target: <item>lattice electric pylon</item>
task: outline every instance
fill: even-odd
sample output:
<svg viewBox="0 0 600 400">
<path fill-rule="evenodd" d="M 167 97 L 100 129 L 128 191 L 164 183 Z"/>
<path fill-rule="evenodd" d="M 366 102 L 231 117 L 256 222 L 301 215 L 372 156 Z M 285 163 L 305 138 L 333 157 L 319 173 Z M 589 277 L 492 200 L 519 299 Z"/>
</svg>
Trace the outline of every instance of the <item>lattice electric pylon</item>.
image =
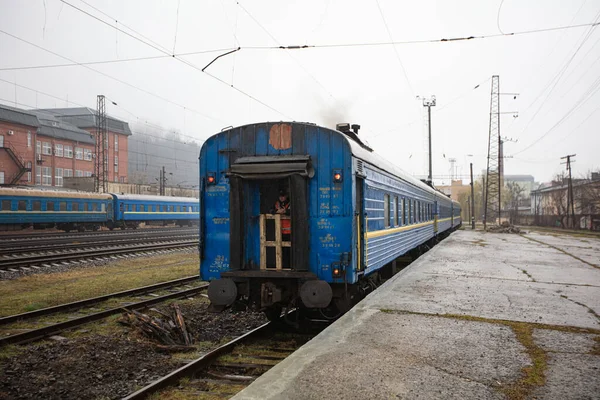
<svg viewBox="0 0 600 400">
<path fill-rule="evenodd" d="M 484 230 L 487 226 L 487 223 L 495 224 L 500 223 L 501 213 L 502 164 L 502 160 L 500 152 L 501 145 L 500 130 L 500 103 L 499 76 L 495 75 L 492 78 L 491 92 L 490 115 L 489 134 L 488 151 L 486 181 L 484 221 Z"/>
<path fill-rule="evenodd" d="M 105 95 L 97 95 L 96 135 L 95 174 L 95 192 L 108 192 L 108 133 L 106 113 L 105 102 Z"/>
</svg>

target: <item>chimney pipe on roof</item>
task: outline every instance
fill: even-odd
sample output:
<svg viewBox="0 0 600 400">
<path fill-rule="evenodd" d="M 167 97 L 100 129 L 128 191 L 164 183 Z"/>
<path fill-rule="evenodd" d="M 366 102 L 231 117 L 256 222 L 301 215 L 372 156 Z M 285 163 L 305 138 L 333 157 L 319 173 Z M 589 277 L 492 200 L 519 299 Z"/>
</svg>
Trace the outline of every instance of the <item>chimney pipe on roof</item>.
<svg viewBox="0 0 600 400">
<path fill-rule="evenodd" d="M 359 130 L 361 126 L 357 124 L 352 124 L 351 127 L 354 132 L 354 133 L 358 135 L 358 130 Z"/>
</svg>

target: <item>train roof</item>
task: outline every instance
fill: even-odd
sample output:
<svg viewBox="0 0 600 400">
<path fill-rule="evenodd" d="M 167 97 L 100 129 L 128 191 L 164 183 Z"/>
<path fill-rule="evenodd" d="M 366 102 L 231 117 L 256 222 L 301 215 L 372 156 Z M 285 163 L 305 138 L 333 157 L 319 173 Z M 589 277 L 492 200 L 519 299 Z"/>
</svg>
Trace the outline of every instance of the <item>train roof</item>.
<svg viewBox="0 0 600 400">
<path fill-rule="evenodd" d="M 111 194 L 97 193 L 83 192 L 71 191 L 49 190 L 22 188 L 0 188 L 0 196 L 11 196 L 15 197 L 19 196 L 32 197 L 41 197 L 64 198 L 94 199 L 103 200 L 112 199 Z"/>
<path fill-rule="evenodd" d="M 113 196 L 119 200 L 127 200 L 146 201 L 169 202 L 179 202 L 184 203 L 195 202 L 199 202 L 199 199 L 195 198 L 187 197 L 174 197 L 166 196 L 146 195 L 122 194 L 112 193 Z"/>
</svg>

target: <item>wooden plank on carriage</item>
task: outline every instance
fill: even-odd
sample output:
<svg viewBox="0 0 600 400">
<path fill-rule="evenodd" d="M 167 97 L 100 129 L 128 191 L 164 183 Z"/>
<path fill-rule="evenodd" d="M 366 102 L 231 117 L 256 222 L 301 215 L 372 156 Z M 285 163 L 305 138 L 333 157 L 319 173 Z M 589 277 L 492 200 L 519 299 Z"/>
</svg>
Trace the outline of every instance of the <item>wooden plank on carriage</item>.
<svg viewBox="0 0 600 400">
<path fill-rule="evenodd" d="M 266 270 L 266 222 L 265 215 L 261 213 L 260 218 L 260 269 L 262 270 Z"/>
<path fill-rule="evenodd" d="M 281 242 L 282 244 L 281 223 L 281 215 L 277 214 L 275 217 L 275 231 L 276 253 L 276 267 L 277 271 L 282 269 L 282 247 Z"/>
</svg>

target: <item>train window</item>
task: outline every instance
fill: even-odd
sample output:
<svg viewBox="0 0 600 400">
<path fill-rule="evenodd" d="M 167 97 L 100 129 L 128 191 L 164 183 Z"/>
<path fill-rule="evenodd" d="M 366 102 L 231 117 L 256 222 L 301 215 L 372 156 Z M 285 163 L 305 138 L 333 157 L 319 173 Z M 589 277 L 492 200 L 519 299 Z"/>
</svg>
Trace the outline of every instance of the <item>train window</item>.
<svg viewBox="0 0 600 400">
<path fill-rule="evenodd" d="M 109 214 L 112 213 L 112 202 L 109 202 L 107 208 L 107 210 Z"/>
<path fill-rule="evenodd" d="M 95 202 L 91 204 L 92 208 L 91 206 L 91 211 L 97 212 L 98 210 L 98 203 L 95 203 Z"/>
<path fill-rule="evenodd" d="M 101 203 L 101 212 L 105 212 L 106 210 L 106 205 L 105 203 Z"/>
<path fill-rule="evenodd" d="M 67 211 L 67 203 L 65 202 L 59 202 L 59 211 Z"/>
<path fill-rule="evenodd" d="M 170 212 L 171 210 L 171 205 L 167 205 L 167 211 Z"/>
<path fill-rule="evenodd" d="M 10 211 L 11 209 L 11 200 L 2 200 L 2 210 L 6 211 Z"/>
<path fill-rule="evenodd" d="M 72 203 L 72 207 L 71 211 L 79 211 L 79 204 L 77 203 Z"/>
<path fill-rule="evenodd" d="M 86 202 L 84 202 L 82 207 L 82 211 L 89 211 L 88 208 L 88 203 Z"/>
<path fill-rule="evenodd" d="M 54 211 L 55 208 L 54 203 L 55 202 L 47 202 L 46 205 L 46 211 Z"/>
<path fill-rule="evenodd" d="M 18 203 L 18 210 L 21 211 L 26 211 L 27 209 L 26 201 L 24 200 L 19 200 Z"/>
<path fill-rule="evenodd" d="M 139 211 L 144 212 L 145 210 L 145 206 L 143 205 L 139 205 Z"/>
<path fill-rule="evenodd" d="M 33 201 L 32 204 L 32 210 L 35 211 L 41 211 L 41 201 Z"/>
<path fill-rule="evenodd" d="M 126 205 L 128 206 L 128 211 L 131 211 L 129 212 L 133 211 L 133 205 L 131 204 Z"/>
<path fill-rule="evenodd" d="M 394 221 L 396 226 L 398 226 L 400 224 L 399 219 L 399 206 L 398 197 L 396 196 L 394 196 Z"/>
<path fill-rule="evenodd" d="M 123 212 L 125 208 L 123 203 L 120 203 L 119 209 L 121 213 L 122 212 Z"/>
<path fill-rule="evenodd" d="M 415 222 L 416 221 L 415 216 L 415 202 L 414 200 L 410 200 L 410 222 L 411 224 Z"/>
<path fill-rule="evenodd" d="M 193 211 L 193 207 L 191 206 L 188 207 L 188 212 L 192 212 Z"/>
<path fill-rule="evenodd" d="M 388 194 L 384 194 L 384 219 L 385 223 L 384 225 L 386 228 L 390 226 L 390 197 Z"/>
</svg>

